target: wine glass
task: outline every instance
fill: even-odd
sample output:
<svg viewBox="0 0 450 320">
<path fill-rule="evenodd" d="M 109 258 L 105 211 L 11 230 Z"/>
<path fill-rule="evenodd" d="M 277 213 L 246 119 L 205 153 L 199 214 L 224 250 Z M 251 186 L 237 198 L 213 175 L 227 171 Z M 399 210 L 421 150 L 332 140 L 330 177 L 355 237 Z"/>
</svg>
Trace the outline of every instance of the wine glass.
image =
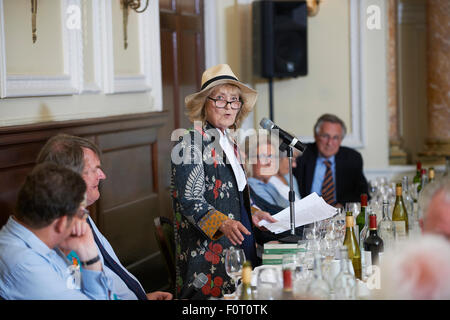
<svg viewBox="0 0 450 320">
<path fill-rule="evenodd" d="M 319 239 L 320 233 L 319 234 L 319 230 L 315 225 L 312 227 L 305 227 L 303 230 L 303 239 L 310 240 L 315 240 Z"/>
<path fill-rule="evenodd" d="M 345 204 L 345 212 L 351 211 L 353 213 L 353 217 L 355 217 L 355 219 L 360 212 L 360 203 L 358 202 L 349 202 Z"/>
<path fill-rule="evenodd" d="M 228 248 L 230 249 L 225 249 L 225 268 L 227 273 L 229 277 L 233 279 L 235 286 L 235 292 L 237 288 L 237 283 L 242 274 L 243 265 L 246 259 L 243 249 L 232 247 Z"/>
</svg>

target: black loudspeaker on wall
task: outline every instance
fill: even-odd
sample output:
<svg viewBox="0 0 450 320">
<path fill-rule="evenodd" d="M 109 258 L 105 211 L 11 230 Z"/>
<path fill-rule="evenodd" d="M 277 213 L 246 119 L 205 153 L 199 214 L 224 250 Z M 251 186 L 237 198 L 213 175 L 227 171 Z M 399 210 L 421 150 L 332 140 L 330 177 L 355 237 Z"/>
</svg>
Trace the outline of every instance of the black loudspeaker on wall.
<svg viewBox="0 0 450 320">
<path fill-rule="evenodd" d="M 254 1 L 252 4 L 253 28 L 253 67 L 255 75 L 264 78 L 279 78 L 303 76 L 307 75 L 307 7 L 305 1 L 267 1 Z"/>
</svg>

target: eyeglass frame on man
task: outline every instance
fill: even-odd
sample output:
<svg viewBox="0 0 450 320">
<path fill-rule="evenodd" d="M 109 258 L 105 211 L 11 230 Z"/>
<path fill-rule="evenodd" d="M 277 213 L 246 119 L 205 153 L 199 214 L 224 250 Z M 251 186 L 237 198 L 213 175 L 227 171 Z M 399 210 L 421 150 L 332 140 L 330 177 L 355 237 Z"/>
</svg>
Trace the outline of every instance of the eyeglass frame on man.
<svg viewBox="0 0 450 320">
<path fill-rule="evenodd" d="M 331 139 L 334 142 L 338 142 L 342 140 L 342 136 L 338 136 L 338 135 L 331 137 L 330 135 L 326 134 L 318 134 L 319 138 L 325 141 L 327 141 Z"/>
<path fill-rule="evenodd" d="M 230 108 L 233 110 L 239 110 L 242 108 L 243 102 L 241 99 L 232 101 L 223 100 L 221 99 L 217 99 L 207 96 L 207 98 L 213 101 L 214 101 L 214 106 L 219 109 L 225 109 L 228 104 L 230 104 Z M 223 102 L 227 103 L 222 107 L 217 106 L 217 101 Z M 240 105 L 239 108 L 234 108 L 232 104 L 237 102 L 241 104 Z"/>
</svg>

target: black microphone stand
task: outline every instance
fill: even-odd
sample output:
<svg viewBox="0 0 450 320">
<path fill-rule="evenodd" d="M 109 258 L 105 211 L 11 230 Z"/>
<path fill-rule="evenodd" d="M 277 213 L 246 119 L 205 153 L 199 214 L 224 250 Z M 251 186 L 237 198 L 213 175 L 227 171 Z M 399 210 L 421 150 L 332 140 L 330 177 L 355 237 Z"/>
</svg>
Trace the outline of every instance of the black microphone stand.
<svg viewBox="0 0 450 320">
<path fill-rule="evenodd" d="M 295 192 L 293 188 L 293 182 L 294 184 L 293 177 L 292 167 L 293 153 L 293 148 L 287 145 L 283 142 L 280 146 L 280 151 L 287 151 L 287 156 L 289 160 L 289 185 L 290 189 L 289 192 L 290 214 L 290 235 L 283 238 L 279 239 L 280 242 L 291 243 L 298 243 L 299 240 L 302 240 L 302 236 L 296 235 L 295 230 Z"/>
</svg>

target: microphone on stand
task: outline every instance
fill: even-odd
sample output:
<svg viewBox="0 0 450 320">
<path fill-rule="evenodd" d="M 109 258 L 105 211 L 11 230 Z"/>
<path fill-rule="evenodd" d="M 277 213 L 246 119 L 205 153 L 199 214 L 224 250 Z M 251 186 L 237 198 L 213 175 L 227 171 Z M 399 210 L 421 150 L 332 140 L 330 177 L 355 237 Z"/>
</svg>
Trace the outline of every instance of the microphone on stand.
<svg viewBox="0 0 450 320">
<path fill-rule="evenodd" d="M 306 149 L 306 145 L 301 142 L 293 135 L 283 130 L 277 126 L 270 120 L 264 117 L 260 122 L 260 126 L 265 129 L 270 131 L 277 130 L 279 137 L 282 141 L 282 142 L 279 148 L 282 151 L 286 151 L 289 159 L 289 191 L 290 217 L 290 222 L 291 228 L 289 236 L 277 240 L 281 242 L 292 243 L 297 243 L 301 238 L 296 234 L 295 229 L 295 193 L 293 187 L 292 160 L 293 156 L 293 152 L 292 148 L 296 148 L 298 150 L 302 153 Z"/>
<path fill-rule="evenodd" d="M 272 131 L 273 130 L 278 130 L 279 136 L 286 145 L 295 148 L 301 152 L 302 152 L 306 149 L 306 145 L 301 142 L 293 135 L 283 130 L 277 126 L 270 120 L 266 118 L 263 118 L 260 122 L 260 126 L 265 129 Z"/>
<path fill-rule="evenodd" d="M 208 282 L 208 278 L 204 273 L 200 273 L 195 277 L 193 276 L 194 279 L 189 282 L 183 287 L 184 291 L 184 292 L 180 297 L 180 299 L 192 299 L 201 288 Z"/>
</svg>

